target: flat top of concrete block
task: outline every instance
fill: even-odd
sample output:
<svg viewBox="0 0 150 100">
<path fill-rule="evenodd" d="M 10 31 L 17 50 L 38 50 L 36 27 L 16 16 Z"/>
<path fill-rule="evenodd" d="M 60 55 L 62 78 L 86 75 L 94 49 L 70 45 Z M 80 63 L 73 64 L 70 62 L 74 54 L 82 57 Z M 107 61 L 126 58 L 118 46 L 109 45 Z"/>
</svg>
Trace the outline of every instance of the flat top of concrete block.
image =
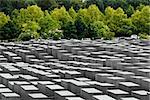
<svg viewBox="0 0 150 100">
<path fill-rule="evenodd" d="M 42 84 L 55 84 L 53 82 L 49 81 L 40 81 L 37 83 Z"/>
<path fill-rule="evenodd" d="M 38 90 L 38 88 L 33 85 L 22 85 L 21 87 L 25 90 Z"/>
<path fill-rule="evenodd" d="M 108 72 L 117 73 L 121 71 L 119 70 L 117 70 L 111 69 L 109 70 L 105 70 Z"/>
<path fill-rule="evenodd" d="M 87 83 L 91 85 L 95 85 L 99 83 L 100 82 L 94 81 L 84 81 Z"/>
<path fill-rule="evenodd" d="M 132 82 L 121 82 L 118 84 L 121 84 L 125 86 L 131 87 L 136 86 L 141 86 L 137 84 Z"/>
<path fill-rule="evenodd" d="M 104 86 L 102 87 L 107 86 L 105 87 L 112 86 L 116 86 L 114 84 L 108 83 L 100 83 L 100 82 L 95 85 L 97 85 Z"/>
<path fill-rule="evenodd" d="M 126 98 L 121 98 L 121 100 L 141 100 L 133 97 L 124 97 Z"/>
<path fill-rule="evenodd" d="M 15 57 L 12 58 L 16 59 L 21 59 L 21 57 L 17 57 L 19 56 Z"/>
<path fill-rule="evenodd" d="M 84 68 L 88 71 L 93 72 L 100 72 L 102 70 L 98 69 L 86 68 Z"/>
<path fill-rule="evenodd" d="M 142 80 L 150 83 L 150 78 L 147 78 L 145 79 Z"/>
<path fill-rule="evenodd" d="M 126 71 L 119 71 L 118 73 L 126 75 L 130 74 L 128 75 L 134 75 L 134 73 Z"/>
<path fill-rule="evenodd" d="M 148 95 L 149 92 L 145 90 L 140 90 L 136 91 L 132 91 L 133 93 L 144 96 L 147 95 Z"/>
<path fill-rule="evenodd" d="M 0 93 L 4 93 L 11 92 L 13 91 L 8 88 L 0 88 Z"/>
<path fill-rule="evenodd" d="M 81 78 L 75 78 L 76 80 L 81 81 L 90 81 L 91 79 L 83 77 L 79 77 Z"/>
<path fill-rule="evenodd" d="M 15 93 L 3 93 L 1 94 L 5 97 L 19 97 L 21 96 Z"/>
<path fill-rule="evenodd" d="M 0 76 L 4 78 L 11 78 L 13 76 L 11 74 L 7 73 L 1 73 Z"/>
<path fill-rule="evenodd" d="M 25 81 L 12 81 L 12 84 L 24 85 L 31 84 L 29 82 Z"/>
<path fill-rule="evenodd" d="M 78 86 L 88 86 L 90 85 L 84 82 L 78 81 L 73 81 L 72 84 L 74 84 Z"/>
<path fill-rule="evenodd" d="M 67 90 L 63 90 L 59 91 L 55 91 L 55 93 L 59 94 L 61 96 L 75 96 L 75 94 Z"/>
<path fill-rule="evenodd" d="M 98 100 L 117 100 L 107 95 L 97 95 L 92 97 L 96 98 Z"/>
<path fill-rule="evenodd" d="M 67 97 L 64 99 L 69 100 L 86 100 L 80 97 Z"/>
<path fill-rule="evenodd" d="M 105 77 L 109 76 L 113 76 L 113 74 L 103 73 L 98 73 L 100 74 L 96 74 L 96 76 L 103 76 L 101 77 L 105 76 Z"/>
<path fill-rule="evenodd" d="M 36 68 L 37 68 L 41 69 L 46 70 L 51 68 L 39 65 L 30 65 L 31 67 Z"/>
<path fill-rule="evenodd" d="M 140 79 L 145 79 L 147 77 L 139 76 L 130 76 L 131 78 Z"/>
<path fill-rule="evenodd" d="M 17 56 L 17 54 L 10 52 L 3 52 L 3 53 L 8 55 L 11 56 Z"/>
<path fill-rule="evenodd" d="M 60 82 L 64 79 L 51 79 L 55 82 Z"/>
<path fill-rule="evenodd" d="M 47 96 L 41 93 L 32 93 L 28 94 L 30 97 L 35 98 L 39 98 L 43 99 L 44 98 L 49 98 Z"/>
<path fill-rule="evenodd" d="M 74 74 L 82 74 L 80 72 L 76 71 L 67 71 L 66 73 L 73 75 Z"/>
<path fill-rule="evenodd" d="M 17 68 L 9 68 L 8 70 L 10 71 L 19 72 L 21 70 Z"/>
<path fill-rule="evenodd" d="M 2 88 L 6 86 L 2 84 L 1 85 L 0 83 L 0 88 Z"/>
<path fill-rule="evenodd" d="M 129 93 L 120 89 L 113 89 L 111 90 L 106 90 L 109 92 L 115 94 L 129 94 Z"/>
<path fill-rule="evenodd" d="M 150 69 L 138 69 L 138 71 L 148 73 L 150 73 Z"/>
<path fill-rule="evenodd" d="M 46 87 L 52 90 L 64 89 L 62 86 L 58 85 L 46 85 Z"/>
<path fill-rule="evenodd" d="M 36 79 L 37 80 L 39 78 L 29 75 L 23 75 L 19 76 L 21 77 L 28 80 L 32 79 Z"/>
<path fill-rule="evenodd" d="M 82 88 L 82 91 L 84 91 L 88 93 L 100 93 L 101 94 L 103 92 L 99 90 L 94 88 Z"/>
<path fill-rule="evenodd" d="M 46 75 L 46 77 L 52 78 L 57 77 L 55 78 L 59 77 L 58 78 L 61 76 L 54 74 L 49 74 L 51 75 Z"/>
</svg>

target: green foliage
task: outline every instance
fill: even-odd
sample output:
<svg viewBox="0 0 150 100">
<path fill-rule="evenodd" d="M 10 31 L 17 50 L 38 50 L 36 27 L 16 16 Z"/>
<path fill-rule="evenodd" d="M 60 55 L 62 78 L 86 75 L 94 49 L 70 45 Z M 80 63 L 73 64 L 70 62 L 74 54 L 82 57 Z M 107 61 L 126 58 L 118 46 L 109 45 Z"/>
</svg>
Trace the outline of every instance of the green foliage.
<svg viewBox="0 0 150 100">
<path fill-rule="evenodd" d="M 78 11 L 81 7 L 82 9 L 83 4 L 84 5 L 82 1 L 83 0 L 57 0 L 57 2 L 60 7 L 63 6 L 68 10 L 70 10 L 68 9 L 72 7 L 76 10 L 74 11 Z"/>
<path fill-rule="evenodd" d="M 19 35 L 18 40 L 21 41 L 22 40 L 23 41 L 27 41 L 31 39 L 32 39 L 31 34 L 30 32 L 23 32 Z"/>
<path fill-rule="evenodd" d="M 150 29 L 150 6 L 146 6 L 142 8 L 141 11 L 137 10 L 132 16 L 131 18 L 133 23 L 135 27 L 135 33 L 138 33 L 136 34 L 144 32 L 145 33 L 150 34 L 149 27 Z"/>
<path fill-rule="evenodd" d="M 0 11 L 4 12 L 9 15 L 11 15 L 11 13 L 14 9 L 18 9 L 25 8 L 30 5 L 35 5 L 38 0 L 0 0 Z"/>
<path fill-rule="evenodd" d="M 103 12 L 105 8 L 104 7 L 104 1 L 102 0 L 85 0 L 85 6 L 88 7 L 91 5 L 95 4 L 100 10 L 101 11 Z"/>
<path fill-rule="evenodd" d="M 89 31 L 89 28 L 90 24 L 96 21 L 103 21 L 104 19 L 104 15 L 101 13 L 96 5 L 92 5 L 87 8 L 89 9 L 84 8 L 86 9 L 79 9 L 75 23 L 75 24 L 77 31 L 77 35 L 79 39 L 84 38 L 90 38 L 92 37 Z"/>
<path fill-rule="evenodd" d="M 7 32 L 4 30 L 7 30 L 9 25 L 10 17 L 6 15 L 2 12 L 0 12 L 0 39 L 5 39 L 8 35 L 9 37 L 8 33 L 4 33 Z M 6 27 L 7 27 L 7 28 L 6 29 Z"/>
<path fill-rule="evenodd" d="M 24 23 L 29 23 L 27 22 L 33 21 L 38 23 L 40 20 L 44 15 L 43 10 L 42 12 L 41 8 L 36 5 L 31 6 L 27 7 L 27 9 L 21 8 L 23 9 L 18 10 L 14 10 L 13 12 L 12 19 L 15 24 L 20 28 L 21 28 Z"/>
<path fill-rule="evenodd" d="M 9 21 L 9 22 L 5 24 L 1 29 L 0 27 L 0 39 L 2 40 L 13 39 L 17 38 L 20 33 L 20 30 L 14 25 L 15 24 L 11 22 L 13 21 Z"/>
<path fill-rule="evenodd" d="M 57 21 L 52 19 L 51 15 L 47 12 L 49 11 L 45 11 L 45 16 L 42 18 L 41 19 L 39 23 L 40 23 L 41 28 L 40 32 L 43 33 L 47 33 L 48 34 L 50 30 L 55 30 L 60 28 L 60 27 Z"/>
<path fill-rule="evenodd" d="M 98 38 L 111 39 L 113 38 L 115 34 L 112 32 L 110 32 L 110 30 L 108 26 L 106 25 L 101 21 L 97 21 L 93 23 L 90 25 L 90 32 L 91 30 L 90 34 L 91 32 L 91 37 Z"/>
<path fill-rule="evenodd" d="M 77 17 L 75 21 L 75 25 L 77 30 L 77 38 L 79 39 L 86 38 L 84 37 L 88 36 L 88 26 L 89 24 L 88 20 L 89 22 L 89 18 L 87 15 L 86 17 L 87 9 L 80 9 L 78 13 Z"/>
<path fill-rule="evenodd" d="M 123 9 L 119 8 L 115 10 L 113 8 L 109 7 L 107 7 L 105 11 L 105 18 L 106 22 L 105 23 L 107 24 L 111 31 L 116 33 L 116 36 L 128 36 L 130 35 L 132 31 L 131 29 L 133 28 L 132 22 L 128 17 L 127 19 L 127 15 L 124 13 Z"/>
<path fill-rule="evenodd" d="M 63 32 L 60 30 L 56 30 L 58 29 L 51 31 L 49 31 L 49 37 L 50 37 L 55 40 L 57 40 L 61 39 L 62 36 L 63 38 Z"/>
<path fill-rule="evenodd" d="M 33 21 L 30 22 L 26 23 L 25 23 L 22 25 L 23 29 L 22 27 L 22 32 L 19 36 L 18 39 L 21 40 L 34 39 L 38 39 L 40 36 L 40 34 L 36 31 L 40 30 L 40 26 L 38 25 L 39 24 Z"/>
<path fill-rule="evenodd" d="M 55 30 L 60 28 L 60 26 L 58 22 L 59 22 L 59 20 L 66 22 L 62 19 L 60 17 L 58 21 L 56 18 L 56 20 L 52 19 L 51 15 L 47 12 L 49 11 L 45 11 L 45 14 L 41 9 L 41 8 L 36 5 L 33 6 L 30 6 L 25 9 L 15 10 L 13 13 L 13 21 L 21 30 L 22 31 L 18 38 L 20 40 L 37 39 L 41 37 L 43 38 L 47 38 L 51 37 L 56 38 L 60 38 L 61 36 L 61 35 L 57 30 L 55 33 Z"/>
<path fill-rule="evenodd" d="M 13 24 L 14 22 L 17 28 L 18 26 L 21 31 L 21 35 L 20 33 L 19 39 L 23 39 L 24 37 L 28 39 L 29 38 L 29 34 L 31 38 L 36 38 L 36 39 L 40 37 L 39 33 L 36 31 L 40 30 L 40 28 L 39 24 L 40 20 L 44 17 L 44 14 L 42 10 L 36 5 L 32 6 L 27 7 L 27 9 L 23 9 L 23 8 L 19 10 L 14 10 L 12 17 Z M 28 35 L 28 38 L 27 37 Z"/>
<path fill-rule="evenodd" d="M 8 24 L 9 18 L 10 20 L 9 16 L 6 15 L 2 12 L 0 12 L 0 28 L 2 28 L 7 22 Z"/>
<path fill-rule="evenodd" d="M 134 7 L 132 5 L 128 5 L 127 4 L 126 9 L 124 9 L 125 12 L 128 16 L 129 17 L 135 12 Z"/>
<path fill-rule="evenodd" d="M 149 35 L 145 33 L 140 33 L 139 35 L 140 39 L 149 40 L 150 40 L 150 35 Z"/>
<path fill-rule="evenodd" d="M 18 37 L 19 40 L 25 40 L 43 38 L 48 38 L 59 39 L 63 37 L 68 39 L 75 38 L 79 39 L 86 38 L 97 38 L 112 39 L 115 35 L 116 37 L 123 36 L 131 36 L 132 34 L 136 34 L 143 33 L 139 35 L 146 39 L 146 34 L 150 34 L 149 27 L 150 29 L 150 6 L 144 6 L 150 4 L 144 0 L 139 0 L 135 3 L 128 0 L 86 0 L 83 3 L 82 0 L 0 0 L 0 11 L 3 11 L 10 15 L 10 18 L 2 12 L 0 12 L 0 39 L 9 39 Z M 107 8 L 104 10 L 105 6 Z M 137 9 L 136 11 L 133 9 Z M 38 5 L 31 5 L 36 4 Z"/>
<path fill-rule="evenodd" d="M 89 22 L 99 21 L 103 21 L 104 17 L 103 13 L 101 12 L 100 11 L 96 5 L 92 5 L 88 7 L 87 12 L 90 18 L 89 17 Z"/>
<path fill-rule="evenodd" d="M 64 38 L 69 39 L 73 38 L 77 38 L 78 37 L 77 34 L 77 30 L 74 22 L 72 21 L 68 22 L 64 27 L 64 31 L 63 35 L 64 33 Z"/>
<path fill-rule="evenodd" d="M 58 2 L 57 4 L 56 0 L 37 0 L 37 5 L 43 9 L 41 10 L 52 10 L 57 7 L 58 7 Z"/>
<path fill-rule="evenodd" d="M 68 12 L 69 12 L 69 14 L 72 18 L 74 21 L 76 19 L 77 15 L 76 11 L 72 8 L 74 7 L 71 7 Z"/>
<path fill-rule="evenodd" d="M 64 25 L 70 21 L 71 19 L 72 21 L 72 19 L 68 12 L 66 11 L 65 7 L 61 7 L 60 9 L 56 8 L 51 12 L 51 17 L 55 20 L 59 22 L 62 27 L 64 26 L 62 25 Z"/>
</svg>

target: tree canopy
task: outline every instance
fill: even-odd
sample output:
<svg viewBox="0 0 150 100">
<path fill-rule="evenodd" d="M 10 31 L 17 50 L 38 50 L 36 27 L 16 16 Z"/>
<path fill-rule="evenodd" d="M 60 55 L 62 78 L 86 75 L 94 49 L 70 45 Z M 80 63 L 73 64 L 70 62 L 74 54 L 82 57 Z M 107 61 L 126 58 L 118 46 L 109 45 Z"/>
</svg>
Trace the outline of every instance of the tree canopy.
<svg viewBox="0 0 150 100">
<path fill-rule="evenodd" d="M 20 40 L 28 40 L 34 38 L 36 39 L 41 38 L 56 38 L 54 39 L 66 38 L 68 39 L 75 38 L 79 39 L 86 38 L 96 39 L 95 38 L 111 39 L 114 37 L 126 36 L 130 36 L 133 34 L 141 35 L 139 36 L 144 37 L 145 33 L 147 37 L 150 33 L 150 8 L 148 0 L 91 0 L 0 0 L 0 39 L 12 39 L 17 38 Z"/>
</svg>

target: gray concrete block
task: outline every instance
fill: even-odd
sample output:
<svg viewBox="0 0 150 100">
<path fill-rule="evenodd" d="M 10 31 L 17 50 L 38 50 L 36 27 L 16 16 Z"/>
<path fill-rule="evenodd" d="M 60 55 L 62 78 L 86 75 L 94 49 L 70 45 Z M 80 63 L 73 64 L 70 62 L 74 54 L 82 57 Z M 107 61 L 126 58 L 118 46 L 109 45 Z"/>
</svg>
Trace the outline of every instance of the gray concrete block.
<svg viewBox="0 0 150 100">
<path fill-rule="evenodd" d="M 92 100 L 92 96 L 94 95 L 98 95 L 102 94 L 102 91 L 99 90 L 94 88 L 82 88 L 81 91 L 81 97 L 85 98 L 87 100 Z"/>
<path fill-rule="evenodd" d="M 15 93 L 3 93 L 1 94 L 2 96 L 2 100 L 21 100 L 20 95 L 19 95 Z"/>
</svg>

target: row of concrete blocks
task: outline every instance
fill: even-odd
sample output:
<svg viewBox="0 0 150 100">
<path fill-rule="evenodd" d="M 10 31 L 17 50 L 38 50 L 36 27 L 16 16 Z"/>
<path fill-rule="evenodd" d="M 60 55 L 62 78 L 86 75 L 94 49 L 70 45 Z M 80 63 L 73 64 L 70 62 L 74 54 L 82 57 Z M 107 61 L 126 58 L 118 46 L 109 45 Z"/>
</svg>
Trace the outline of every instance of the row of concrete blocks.
<svg viewBox="0 0 150 100">
<path fill-rule="evenodd" d="M 117 99 L 124 100 L 123 98 L 135 98 L 130 96 L 129 97 L 129 93 L 122 90 L 116 88 L 112 86 L 108 85 L 108 83 L 101 83 L 101 87 L 99 82 L 96 86 L 98 89 L 93 88 L 89 88 L 89 84 L 85 83 L 86 82 L 81 82 L 73 80 L 65 80 L 61 82 L 61 84 L 62 86 L 54 84 L 53 82 L 48 81 L 42 82 L 38 82 L 37 87 L 34 86 L 27 82 L 14 82 L 13 90 L 17 93 L 20 94 L 23 100 L 28 100 L 26 99 L 33 100 L 51 100 L 47 98 L 46 99 L 46 95 L 54 99 L 55 100 L 72 100 L 73 98 L 77 98 L 82 100 L 86 99 L 87 100 L 102 100 L 97 98 L 103 97 L 110 98 L 114 100 L 119 100 Z M 148 93 L 150 93 L 149 92 L 142 90 L 140 91 L 132 91 L 131 95 L 139 98 L 142 100 L 149 100 L 149 95 L 145 94 Z M 100 88 L 101 89 L 106 89 L 106 94 L 104 95 L 102 91 L 98 90 Z M 45 96 L 40 93 L 39 91 L 41 91 Z M 9 89 L 5 90 L 5 91 L 9 92 Z M 82 96 L 80 97 L 76 97 L 78 96 L 77 95 Z M 85 98 L 83 99 L 81 99 L 81 97 Z M 71 99 L 66 99 L 69 98 Z M 134 99 L 137 100 L 139 99 Z M 76 95 L 74 94 L 78 94 Z M 69 90 L 71 91 L 68 91 Z M 114 98 L 116 99 L 113 99 Z"/>
<path fill-rule="evenodd" d="M 14 74 L 19 74 L 20 72 L 20 71 L 25 74 L 29 74 L 37 77 L 42 80 L 46 80 L 50 79 L 51 80 L 53 78 L 71 78 L 84 76 L 94 80 L 96 79 L 98 81 L 101 80 L 102 82 L 105 81 L 107 82 L 108 81 L 117 85 L 119 81 L 120 80 L 124 81 L 129 80 L 127 81 L 132 81 L 141 85 L 143 88 L 148 89 L 150 87 L 149 83 L 150 83 L 149 79 L 145 77 L 142 77 L 142 75 L 138 76 L 134 76 L 135 74 L 131 72 L 125 71 L 124 72 L 119 70 L 111 70 L 109 69 L 104 72 L 99 69 L 100 70 L 96 69 L 86 68 L 79 69 L 78 68 L 79 72 L 75 71 L 64 70 L 63 72 L 63 70 L 57 71 L 60 73 L 51 74 L 53 73 L 45 73 L 44 71 L 40 71 L 35 68 L 42 69 L 40 68 L 47 70 L 51 70 L 49 69 L 51 68 L 37 65 L 32 65 L 32 69 L 31 67 L 24 67 L 20 69 L 14 67 L 8 66 L 5 65 L 5 68 L 3 68 L 4 73 L 5 72 L 11 72 L 9 73 L 16 75 Z M 11 76 L 11 78 L 8 74 L 9 78 L 8 79 L 13 79 L 19 77 L 17 76 Z M 67 67 L 70 68 L 70 69 L 75 67 Z M 8 77 L 3 78 L 7 80 L 7 78 Z M 112 73 L 110 74 L 105 74 L 107 73 Z M 64 68 L 67 68 L 65 65 Z M 42 73 L 44 74 L 46 75 L 42 75 Z M 55 67 L 58 68 L 58 66 Z M 102 74 L 97 74 L 100 73 Z M 60 75 L 55 75 L 58 74 Z M 21 74 L 20 76 L 22 77 Z M 62 65 L 61 67 L 63 67 Z M 100 75 L 100 79 L 99 77 Z M 33 79 L 35 79 L 34 77 Z M 96 78 L 95 77 L 96 75 Z"/>
<path fill-rule="evenodd" d="M 117 66 L 118 64 L 118 60 L 116 58 L 115 62 L 114 59 L 111 64 L 111 60 L 106 60 L 106 65 L 110 66 L 108 65 L 113 66 Z M 150 77 L 149 74 L 148 70 L 149 71 L 148 69 L 147 72 L 147 73 L 143 71 L 143 73 L 142 72 L 140 69 L 141 73 L 141 74 L 146 74 L 144 76 Z M 38 60 L 33 59 L 37 62 L 38 62 L 42 63 Z M 139 72 L 140 71 L 136 72 L 138 75 Z M 127 68 L 123 66 L 123 67 L 120 68 Z M 121 66 L 116 67 L 119 68 Z M 15 58 L 20 58 L 18 57 L 17 57 Z M 142 64 L 144 65 L 143 62 Z M 115 63 L 116 61 L 117 63 Z M 31 60 L 31 62 L 32 62 L 32 61 Z M 108 63 L 107 64 L 107 62 L 108 62 Z M 119 65 L 120 65 L 120 64 L 119 63 Z M 141 65 L 141 64 L 140 63 L 140 65 Z M 148 64 L 147 63 L 147 65 L 148 65 Z"/>
<path fill-rule="evenodd" d="M 75 93 L 79 93 L 79 90 L 77 90 L 78 92 L 74 91 Z M 77 89 L 78 87 L 74 87 L 74 89 Z M 114 88 L 117 88 L 113 85 Z M 107 91 L 102 89 L 103 91 Z M 129 89 L 128 87 L 125 87 Z M 136 85 L 135 87 L 137 86 L 136 84 L 135 85 Z M 108 87 L 106 87 L 107 89 Z M 79 83 L 76 83 L 79 84 Z M 81 85 L 81 82 L 80 85 Z M 82 83 L 85 84 L 85 83 Z M 125 83 L 128 84 L 128 83 Z M 66 87 L 66 86 L 63 86 Z M 132 84 L 132 83 L 131 83 Z M 107 86 L 107 85 L 106 85 Z M 109 86 L 109 85 L 108 85 Z M 68 86 L 67 86 L 68 87 Z M 130 86 L 129 87 L 130 87 Z M 134 87 L 134 86 L 133 86 Z M 112 88 L 112 87 L 111 87 Z M 125 88 L 124 89 L 125 89 Z M 15 89 L 16 90 L 16 89 Z M 73 91 L 73 90 L 72 91 Z M 127 91 L 127 90 L 126 91 Z"/>
<path fill-rule="evenodd" d="M 8 76 L 9 76 L 9 75 L 8 74 Z"/>
<path fill-rule="evenodd" d="M 62 55 L 61 54 L 59 54 L 59 52 L 57 52 L 57 49 L 60 50 L 60 53 L 65 54 L 64 56 L 65 57 L 63 60 L 66 58 L 69 58 L 68 56 L 70 56 L 70 54 L 68 54 L 66 50 L 61 50 L 56 47 L 53 46 L 52 51 L 53 51 L 53 53 L 51 52 L 50 53 L 52 53 L 52 55 L 55 57 L 56 54 L 58 54 L 58 56 L 62 57 Z M 47 53 L 43 53 L 43 49 L 40 48 L 40 49 L 34 49 L 34 51 L 38 51 L 38 52 L 34 52 L 37 57 L 38 55 L 41 52 L 42 56 L 44 56 L 44 54 L 46 54 L 45 56 L 47 55 Z M 31 57 L 30 55 L 29 57 Z M 72 59 L 69 59 L 72 60 Z M 48 49 L 49 50 L 49 49 Z M 54 49 L 54 50 L 53 50 Z M 22 56 L 23 57 L 23 56 Z M 41 57 L 41 56 L 40 56 Z M 61 58 L 60 58 L 61 59 Z M 34 59 L 33 59 L 34 60 Z M 67 60 L 67 59 L 66 60 Z M 86 59 L 87 60 L 87 59 Z M 90 59 L 91 60 L 91 59 Z M 112 60 L 113 60 L 113 59 Z M 85 61 L 86 62 L 86 61 Z M 109 62 L 109 61 L 108 61 Z M 115 66 L 115 65 L 114 66 Z"/>
</svg>

